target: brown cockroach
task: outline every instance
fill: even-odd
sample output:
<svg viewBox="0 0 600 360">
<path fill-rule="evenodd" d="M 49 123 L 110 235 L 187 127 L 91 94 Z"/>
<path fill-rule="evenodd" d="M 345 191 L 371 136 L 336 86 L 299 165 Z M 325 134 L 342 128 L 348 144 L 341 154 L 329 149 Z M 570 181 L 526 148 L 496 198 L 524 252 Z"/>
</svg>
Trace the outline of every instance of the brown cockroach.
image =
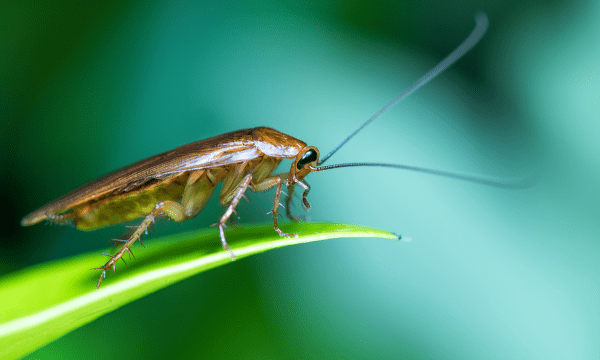
<svg viewBox="0 0 600 360">
<path fill-rule="evenodd" d="M 60 224 L 72 224 L 80 230 L 91 230 L 132 220 L 143 217 L 142 222 L 127 239 L 122 240 L 122 246 L 104 265 L 97 268 L 102 271 L 96 286 L 97 289 L 111 267 L 114 272 L 116 263 L 132 246 L 155 220 L 157 216 L 166 216 L 177 222 L 195 217 L 204 208 L 219 182 L 223 182 L 219 200 L 226 210 L 217 223 L 222 246 L 230 252 L 233 261 L 235 255 L 226 242 L 224 228 L 227 221 L 248 189 L 254 192 L 263 191 L 275 187 L 274 203 L 271 211 L 275 231 L 282 237 L 298 236 L 285 233 L 278 226 L 280 200 L 283 186 L 287 187 L 286 214 L 293 222 L 298 220 L 289 212 L 295 185 L 303 187 L 302 204 L 307 211 L 310 207 L 306 197 L 311 187 L 303 180 L 308 173 L 334 168 L 356 166 L 380 166 L 414 170 L 499 186 L 511 186 L 506 183 L 460 174 L 401 165 L 372 163 L 352 163 L 324 166 L 320 166 L 358 132 L 393 105 L 432 79 L 456 61 L 478 42 L 487 29 L 487 17 L 482 13 L 476 15 L 476 27 L 466 40 L 447 57 L 418 81 L 376 113 L 323 158 L 319 160 L 319 149 L 302 141 L 273 129 L 264 127 L 236 131 L 204 140 L 188 144 L 130 165 L 89 183 L 46 205 L 23 218 L 21 224 L 26 227 L 45 220 Z M 284 173 L 271 175 L 283 159 L 293 159 L 290 170 Z"/>
</svg>

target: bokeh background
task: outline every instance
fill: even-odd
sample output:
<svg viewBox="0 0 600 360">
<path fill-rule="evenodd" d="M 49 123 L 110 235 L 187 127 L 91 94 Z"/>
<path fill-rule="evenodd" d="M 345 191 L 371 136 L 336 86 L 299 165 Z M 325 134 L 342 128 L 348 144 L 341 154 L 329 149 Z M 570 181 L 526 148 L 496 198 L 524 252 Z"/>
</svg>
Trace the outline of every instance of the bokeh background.
<svg viewBox="0 0 600 360">
<path fill-rule="evenodd" d="M 29 212 L 88 181 L 127 164 L 186 143 L 242 128 L 270 126 L 317 146 L 324 153 L 453 50 L 472 31 L 475 11 L 486 10 L 491 25 L 482 42 L 448 71 L 378 119 L 332 158 L 330 162 L 367 161 L 389 162 L 507 178 L 535 175 L 536 185 L 529 189 L 507 190 L 416 173 L 370 168 L 343 169 L 311 175 L 310 220 L 358 223 L 394 231 L 413 240 L 399 243 L 377 239 L 339 239 L 279 249 L 203 273 L 132 303 L 81 328 L 31 354 L 29 358 L 327 358 L 596 359 L 600 357 L 599 177 L 600 173 L 600 34 L 598 1 L 330 1 L 304 2 L 276 0 L 260 2 L 149 1 L 93 2 L 2 2 L 0 6 L 0 101 L 1 191 L 0 274 L 108 246 L 108 239 L 123 233 L 119 226 L 87 233 L 64 227 L 19 227 L 20 219 Z M 197 218 L 178 225 L 164 221 L 156 226 L 155 237 L 208 226 L 223 212 L 215 200 Z M 249 194 L 251 203 L 240 206 L 240 224 L 268 222 L 269 194 Z"/>
</svg>

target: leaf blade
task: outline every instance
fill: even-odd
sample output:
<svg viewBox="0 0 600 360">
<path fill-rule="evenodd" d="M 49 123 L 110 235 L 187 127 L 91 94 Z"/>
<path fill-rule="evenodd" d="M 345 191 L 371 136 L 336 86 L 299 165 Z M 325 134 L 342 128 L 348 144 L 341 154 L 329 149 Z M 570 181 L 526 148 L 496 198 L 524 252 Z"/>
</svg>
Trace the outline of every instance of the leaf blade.
<svg viewBox="0 0 600 360">
<path fill-rule="evenodd" d="M 132 266 L 117 268 L 119 276 L 108 275 L 99 290 L 94 290 L 94 283 L 100 273 L 83 271 L 96 266 L 101 259 L 95 252 L 36 266 L 0 278 L 0 292 L 4 300 L 0 304 L 0 358 L 19 358 L 73 330 L 92 321 L 97 318 L 141 297 L 199 273 L 231 262 L 230 255 L 221 248 L 217 233 L 212 230 L 201 230 L 153 240 L 139 255 Z M 281 238 L 274 233 L 270 225 L 243 228 L 228 232 L 227 238 L 238 259 L 240 259 L 272 249 L 295 244 L 335 238 L 354 237 L 374 237 L 392 239 L 399 238 L 391 233 L 358 225 L 322 223 L 302 223 L 283 226 L 284 230 L 301 234 L 298 238 Z"/>
</svg>

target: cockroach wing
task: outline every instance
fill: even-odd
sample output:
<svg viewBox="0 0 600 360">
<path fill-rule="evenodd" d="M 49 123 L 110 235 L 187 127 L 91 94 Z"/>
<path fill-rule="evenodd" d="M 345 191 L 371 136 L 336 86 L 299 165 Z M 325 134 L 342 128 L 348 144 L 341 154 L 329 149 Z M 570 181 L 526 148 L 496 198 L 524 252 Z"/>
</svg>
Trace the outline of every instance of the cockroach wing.
<svg viewBox="0 0 600 360">
<path fill-rule="evenodd" d="M 187 144 L 170 151 L 162 153 L 120 169 L 103 177 L 88 183 L 60 198 L 31 213 L 22 219 L 21 224 L 27 226 L 35 224 L 46 219 L 48 214 L 58 214 L 86 202 L 99 199 L 110 195 L 127 192 L 153 180 L 161 180 L 173 177 L 186 171 L 222 166 L 251 160 L 261 156 L 261 151 L 256 147 L 252 129 L 245 129 L 225 134 L 208 139 Z"/>
</svg>

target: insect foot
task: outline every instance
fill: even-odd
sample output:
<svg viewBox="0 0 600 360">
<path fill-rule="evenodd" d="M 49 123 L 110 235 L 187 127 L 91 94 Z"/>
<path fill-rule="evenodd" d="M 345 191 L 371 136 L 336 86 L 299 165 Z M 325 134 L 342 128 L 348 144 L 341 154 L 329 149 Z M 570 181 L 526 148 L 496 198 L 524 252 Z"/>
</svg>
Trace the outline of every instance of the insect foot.
<svg viewBox="0 0 600 360">
<path fill-rule="evenodd" d="M 298 234 L 296 233 L 285 233 L 277 227 L 275 230 L 276 230 L 281 237 L 288 238 L 292 237 L 297 238 L 298 238 Z"/>
</svg>

